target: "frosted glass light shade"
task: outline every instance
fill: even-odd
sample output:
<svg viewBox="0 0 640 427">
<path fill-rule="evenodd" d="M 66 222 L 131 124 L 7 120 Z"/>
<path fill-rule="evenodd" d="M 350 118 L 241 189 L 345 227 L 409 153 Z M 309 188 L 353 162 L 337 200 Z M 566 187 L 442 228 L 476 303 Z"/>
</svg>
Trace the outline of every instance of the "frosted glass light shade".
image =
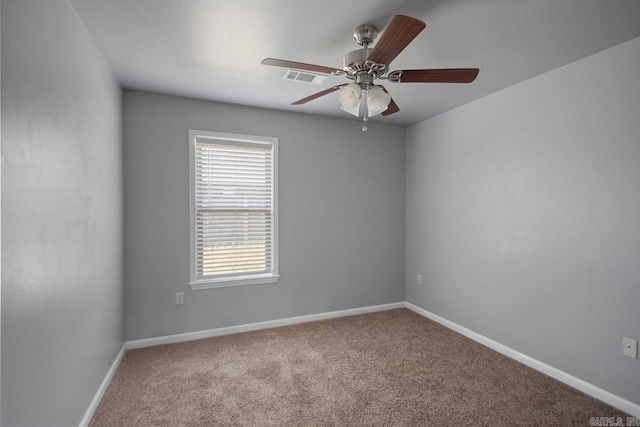
<svg viewBox="0 0 640 427">
<path fill-rule="evenodd" d="M 339 101 L 341 105 L 341 109 L 355 116 L 359 116 L 361 89 L 359 85 L 355 83 L 351 83 L 341 88 L 338 92 Z"/>
<path fill-rule="evenodd" d="M 386 92 L 379 86 L 375 86 L 369 89 L 367 96 L 368 114 L 369 118 L 370 117 L 376 116 L 387 109 L 389 104 L 391 100 L 391 96 Z"/>
</svg>

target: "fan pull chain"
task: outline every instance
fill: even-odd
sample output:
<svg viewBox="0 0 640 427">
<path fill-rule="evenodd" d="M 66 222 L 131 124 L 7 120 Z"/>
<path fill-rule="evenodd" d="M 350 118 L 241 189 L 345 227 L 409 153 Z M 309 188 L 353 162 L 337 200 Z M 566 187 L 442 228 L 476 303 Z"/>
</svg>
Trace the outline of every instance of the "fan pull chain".
<svg viewBox="0 0 640 427">
<path fill-rule="evenodd" d="M 365 132 L 366 132 L 368 128 L 367 126 L 368 116 L 365 114 L 363 117 L 363 122 L 364 122 L 362 127 L 362 131 Z"/>
</svg>

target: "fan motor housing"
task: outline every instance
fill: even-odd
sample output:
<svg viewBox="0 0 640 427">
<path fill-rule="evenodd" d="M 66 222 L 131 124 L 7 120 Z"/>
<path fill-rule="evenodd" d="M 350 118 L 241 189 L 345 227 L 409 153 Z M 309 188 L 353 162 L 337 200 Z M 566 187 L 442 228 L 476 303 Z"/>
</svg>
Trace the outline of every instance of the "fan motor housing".
<svg viewBox="0 0 640 427">
<path fill-rule="evenodd" d="M 367 69 L 365 63 L 368 57 L 371 50 L 370 48 L 362 48 L 350 52 L 345 55 L 343 59 L 343 70 L 349 74 L 355 75 L 358 71 L 366 71 Z"/>
<path fill-rule="evenodd" d="M 343 69 L 347 74 L 349 76 L 354 77 L 360 74 L 365 73 L 372 74 L 376 77 L 382 76 L 388 69 L 387 65 L 374 63 L 367 59 L 372 49 L 370 48 L 362 48 L 350 52 L 345 55 L 343 59 Z"/>
</svg>

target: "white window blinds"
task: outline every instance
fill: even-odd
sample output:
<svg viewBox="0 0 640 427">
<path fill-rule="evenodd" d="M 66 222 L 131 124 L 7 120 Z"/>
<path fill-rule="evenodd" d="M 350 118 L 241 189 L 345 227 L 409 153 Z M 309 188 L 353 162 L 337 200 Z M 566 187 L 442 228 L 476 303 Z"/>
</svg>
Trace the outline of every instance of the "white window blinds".
<svg viewBox="0 0 640 427">
<path fill-rule="evenodd" d="M 231 279 L 240 277 L 272 275 L 274 271 L 274 152 L 273 143 L 201 138 L 195 137 L 195 166 L 195 276 L 196 281 L 212 279 Z"/>
</svg>

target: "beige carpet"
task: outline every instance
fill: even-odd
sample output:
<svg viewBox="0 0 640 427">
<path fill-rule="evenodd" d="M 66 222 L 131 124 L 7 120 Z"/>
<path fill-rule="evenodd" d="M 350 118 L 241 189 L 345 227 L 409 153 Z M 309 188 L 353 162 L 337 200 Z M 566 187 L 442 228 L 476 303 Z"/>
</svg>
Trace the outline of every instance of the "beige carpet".
<svg viewBox="0 0 640 427">
<path fill-rule="evenodd" d="M 626 414 L 460 335 L 406 309 L 381 312 L 128 351 L 125 355 L 91 422 L 91 426 L 199 426 L 222 425 L 255 426 L 353 426 L 480 425 L 495 426 L 536 425 L 588 426 L 591 416 L 626 416 Z"/>
</svg>

